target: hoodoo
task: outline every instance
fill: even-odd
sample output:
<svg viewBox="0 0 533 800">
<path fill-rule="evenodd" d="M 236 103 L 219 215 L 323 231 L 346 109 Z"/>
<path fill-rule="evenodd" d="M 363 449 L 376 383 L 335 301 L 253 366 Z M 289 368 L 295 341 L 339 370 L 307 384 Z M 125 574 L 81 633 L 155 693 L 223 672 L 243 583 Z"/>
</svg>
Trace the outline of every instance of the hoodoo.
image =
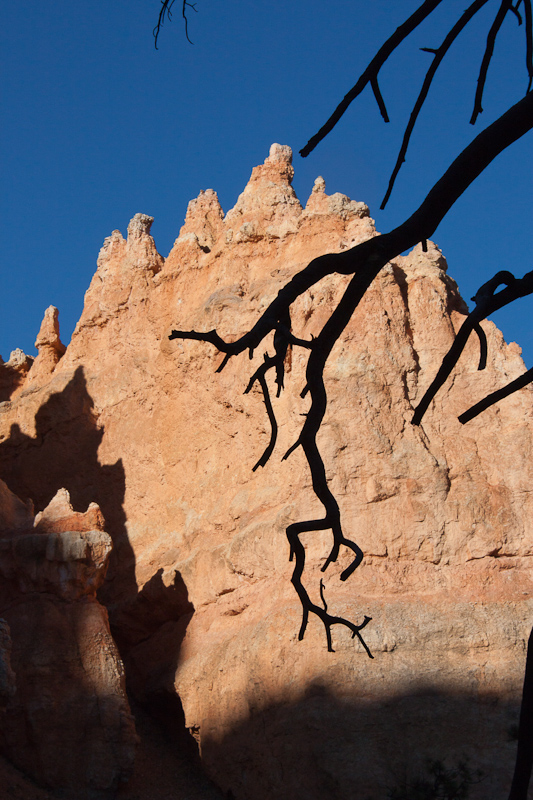
<svg viewBox="0 0 533 800">
<path fill-rule="evenodd" d="M 285 528 L 294 521 L 316 517 L 318 505 L 301 451 L 280 459 L 297 438 L 307 407 L 304 353 L 288 347 L 282 395 L 271 392 L 279 438 L 268 464 L 251 471 L 269 442 L 270 426 L 259 385 L 244 395 L 250 377 L 264 359 L 264 350 L 234 358 L 217 374 L 223 356 L 207 343 L 169 339 L 171 328 L 213 330 L 230 340 L 248 330 L 286 282 L 317 255 L 342 251 L 377 234 L 367 206 L 338 193 L 327 195 L 324 179 L 318 178 L 304 207 L 295 196 L 291 148 L 274 144 L 264 164 L 255 168 L 235 207 L 224 215 L 214 191 L 207 190 L 189 204 L 185 222 L 167 259 L 159 254 L 150 232 L 152 217 L 136 213 L 125 238 L 116 230 L 105 241 L 71 343 L 62 347 L 55 308 L 46 310 L 33 361 L 19 352 L 0 364 L 0 501 L 0 709 L 2 754 L 47 792 L 69 791 L 69 798 L 127 797 L 145 730 L 135 729 L 132 709 L 151 709 L 193 734 L 206 772 L 222 792 L 239 800 L 347 800 L 385 797 L 389 787 L 423 774 L 429 760 L 452 769 L 465 759 L 485 777 L 471 788 L 471 799 L 506 797 L 512 775 L 526 643 L 533 620 L 532 390 L 526 387 L 462 427 L 457 415 L 524 371 L 518 344 L 507 344 L 492 322 L 482 322 L 489 344 L 487 369 L 478 372 L 478 344 L 471 342 L 418 428 L 410 423 L 415 408 L 468 312 L 440 250 L 432 242 L 390 262 L 374 281 L 335 348 L 325 370 L 329 404 L 319 439 L 330 487 L 339 503 L 345 532 L 365 552 L 363 563 L 346 582 L 339 580 L 351 557 L 347 552 L 321 573 L 330 548 L 329 532 L 307 534 L 304 584 L 314 600 L 349 620 L 371 619 L 364 632 L 373 661 L 345 627 L 333 629 L 333 652 L 328 652 L 321 621 L 311 618 L 304 641 L 298 641 L 302 607 L 293 588 Z M 321 331 L 349 278 L 332 274 L 299 298 L 292 308 L 293 334 L 307 340 Z M 158 765 L 152 762 L 153 797 L 158 797 Z M 194 797 L 219 796 L 207 783 Z M 189 752 L 178 736 L 169 746 Z"/>
</svg>

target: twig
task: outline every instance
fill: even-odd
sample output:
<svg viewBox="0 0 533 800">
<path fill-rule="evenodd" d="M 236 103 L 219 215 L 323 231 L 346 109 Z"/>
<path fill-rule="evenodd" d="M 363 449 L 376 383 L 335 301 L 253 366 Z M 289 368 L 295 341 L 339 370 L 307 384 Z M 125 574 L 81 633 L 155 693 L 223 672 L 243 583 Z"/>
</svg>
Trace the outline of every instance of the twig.
<svg viewBox="0 0 533 800">
<path fill-rule="evenodd" d="M 476 93 L 474 103 L 474 109 L 469 123 L 475 124 L 478 115 L 482 113 L 482 98 L 488 69 L 493 53 L 495 41 L 500 29 L 506 15 L 512 8 L 512 0 L 502 0 L 501 4 L 494 21 L 490 29 L 477 83 Z"/>
<path fill-rule="evenodd" d="M 418 405 L 413 416 L 412 424 L 419 425 L 431 402 L 448 377 L 458 361 L 472 331 L 480 327 L 479 323 L 489 315 L 520 298 L 533 293 L 533 272 L 527 273 L 523 278 L 518 280 L 509 271 L 500 271 L 490 280 L 483 285 L 472 299 L 476 303 L 476 307 L 468 316 L 459 330 L 451 347 L 443 359 L 437 374 Z M 476 416 L 495 402 L 530 382 L 519 383 L 519 379 L 511 383 L 516 387 L 505 393 L 496 392 L 489 396 L 491 400 L 484 405 L 484 400 L 458 418 L 463 424 Z M 482 368 L 482 362 L 486 360 L 486 353 L 482 351 L 479 368 Z M 480 340 L 482 348 L 486 348 L 486 338 L 484 343 Z M 502 284 L 506 287 L 498 292 L 496 291 Z"/>
<path fill-rule="evenodd" d="M 172 10 L 175 0 L 161 0 L 161 7 L 159 12 L 158 21 L 153 31 L 155 49 L 158 49 L 157 43 L 160 31 L 165 19 L 165 15 L 170 22 L 172 18 Z M 184 20 L 185 30 L 185 36 L 190 44 L 194 44 L 189 37 L 188 30 L 188 19 L 186 9 L 189 8 L 197 12 L 196 3 L 190 3 L 186 0 L 182 0 L 182 16 Z"/>
<path fill-rule="evenodd" d="M 271 427 L 271 433 L 270 440 L 261 457 L 252 468 L 253 473 L 260 467 L 264 467 L 268 461 L 275 447 L 277 436 L 278 426 L 270 398 L 268 386 L 266 379 L 266 372 L 271 368 L 276 366 L 277 361 L 277 357 L 269 357 L 266 352 L 264 355 L 264 362 L 252 376 L 244 393 L 245 394 L 250 392 L 255 382 L 258 381 L 262 389 L 265 406 Z"/>
<path fill-rule="evenodd" d="M 330 132 L 341 118 L 351 103 L 363 90 L 371 82 L 383 118 L 387 123 L 389 119 L 380 93 L 376 95 L 377 77 L 381 68 L 392 53 L 426 17 L 432 13 L 442 0 L 426 0 L 395 32 L 383 45 L 356 83 L 344 98 L 327 121 L 300 151 L 300 156 L 305 157 L 311 153 L 325 136 Z"/>
<path fill-rule="evenodd" d="M 385 208 L 391 194 L 395 181 L 405 159 L 411 136 L 420 112 L 426 99 L 434 77 L 441 63 L 452 44 L 476 13 L 486 4 L 489 0 L 475 0 L 463 14 L 447 35 L 438 49 L 434 50 L 427 48 L 422 49 L 434 53 L 433 61 L 426 74 L 423 84 L 412 111 L 404 135 L 401 147 L 389 181 L 388 188 L 380 206 L 381 211 Z"/>
</svg>

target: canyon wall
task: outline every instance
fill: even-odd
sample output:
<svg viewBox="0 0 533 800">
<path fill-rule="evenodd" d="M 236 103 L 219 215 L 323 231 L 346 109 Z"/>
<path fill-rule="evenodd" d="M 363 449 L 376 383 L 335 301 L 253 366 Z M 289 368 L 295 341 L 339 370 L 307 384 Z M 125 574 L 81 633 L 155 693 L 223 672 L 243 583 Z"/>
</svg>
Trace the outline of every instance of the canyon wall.
<svg viewBox="0 0 533 800">
<path fill-rule="evenodd" d="M 251 471 L 269 441 L 270 429 L 260 388 L 242 393 L 271 345 L 233 360 L 217 375 L 222 356 L 210 344 L 168 339 L 172 328 L 216 331 L 233 339 L 248 330 L 286 282 L 318 254 L 342 251 L 377 234 L 366 204 L 327 191 L 319 178 L 304 208 L 293 191 L 290 148 L 274 144 L 264 164 L 256 167 L 236 206 L 224 216 L 215 193 L 208 189 L 191 202 L 180 234 L 166 260 L 158 253 L 150 231 L 152 217 L 136 213 L 125 238 L 116 230 L 104 242 L 79 322 L 66 351 L 60 341 L 56 309 L 47 309 L 37 340 L 38 355 L 33 362 L 18 351 L 0 370 L 0 476 L 15 495 L 42 511 L 63 487 L 78 513 L 97 503 L 113 545 L 98 601 L 106 608 L 132 693 L 141 702 L 171 705 L 177 694 L 210 776 L 238 800 L 294 799 L 381 800 L 389 788 L 424 772 L 428 758 L 454 766 L 464 757 L 485 774 L 470 796 L 506 799 L 511 777 L 526 642 L 533 619 L 531 470 L 533 406 L 531 389 L 523 389 L 462 427 L 457 415 L 525 370 L 517 344 L 507 344 L 492 322 L 483 322 L 489 345 L 488 368 L 478 372 L 479 345 L 473 340 L 418 428 L 410 424 L 413 412 L 465 317 L 466 308 L 439 249 L 432 242 L 396 259 L 380 272 L 334 349 L 325 374 L 329 407 L 318 439 L 330 484 L 340 505 L 345 534 L 362 548 L 366 559 L 346 583 L 338 578 L 351 559 L 347 552 L 321 573 L 330 546 L 329 532 L 306 534 L 305 587 L 319 604 L 321 579 L 329 610 L 356 622 L 372 617 L 363 633 L 373 660 L 346 628 L 335 627 L 331 654 L 320 620 L 312 618 L 303 642 L 298 640 L 302 609 L 292 586 L 286 526 L 321 514 L 302 451 L 280 458 L 296 439 L 310 402 L 304 397 L 306 350 L 292 348 L 286 361 L 285 392 L 272 400 L 279 427 L 277 447 L 266 467 Z M 322 329 L 349 279 L 335 274 L 320 281 L 293 305 L 293 334 L 308 339 Z"/>
</svg>

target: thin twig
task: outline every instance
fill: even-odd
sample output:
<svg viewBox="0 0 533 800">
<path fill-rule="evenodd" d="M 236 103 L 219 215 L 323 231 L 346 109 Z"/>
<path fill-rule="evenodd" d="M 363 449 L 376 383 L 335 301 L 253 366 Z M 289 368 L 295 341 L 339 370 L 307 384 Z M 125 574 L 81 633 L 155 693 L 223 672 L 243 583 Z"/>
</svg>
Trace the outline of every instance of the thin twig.
<svg viewBox="0 0 533 800">
<path fill-rule="evenodd" d="M 432 51 L 428 48 L 423 48 L 427 51 L 434 53 L 434 58 L 425 76 L 423 84 L 412 111 L 404 134 L 402 144 L 393 170 L 391 175 L 386 193 L 379 209 L 384 210 L 389 199 L 398 174 L 404 162 L 411 136 L 420 112 L 422 108 L 437 70 L 449 49 L 455 40 L 475 14 L 486 4 L 489 0 L 475 0 L 451 29 L 438 49 Z"/>
<path fill-rule="evenodd" d="M 158 49 L 157 43 L 160 31 L 165 19 L 165 14 L 170 23 L 172 16 L 172 10 L 175 0 L 161 0 L 161 7 L 159 13 L 157 25 L 154 27 L 153 32 L 155 49 Z M 182 0 L 182 16 L 184 20 L 185 30 L 185 35 L 190 44 L 194 44 L 189 37 L 188 30 L 188 19 L 186 9 L 189 8 L 197 12 L 196 5 L 195 3 L 190 3 L 186 0 Z"/>
<path fill-rule="evenodd" d="M 500 7 L 488 34 L 487 41 L 478 79 L 473 112 L 469 123 L 475 124 L 478 115 L 482 113 L 482 98 L 488 69 L 493 53 L 495 41 L 507 13 L 511 10 L 512 6 L 511 0 L 502 0 Z"/>
<path fill-rule="evenodd" d="M 183 0 L 182 11 L 182 16 L 184 20 L 185 30 L 185 34 L 187 39 L 190 44 L 195 44 L 191 40 L 188 33 L 188 18 L 186 12 L 186 8 L 189 7 L 197 13 L 196 4 L 192 4 L 184 0 Z"/>
<path fill-rule="evenodd" d="M 341 118 L 354 99 L 359 95 L 368 84 L 374 82 L 373 88 L 383 119 L 388 122 L 388 116 L 380 93 L 376 94 L 377 77 L 381 68 L 395 49 L 399 46 L 422 21 L 432 13 L 443 0 L 426 0 L 395 32 L 383 45 L 362 74 L 356 83 L 344 98 L 327 121 L 300 151 L 301 157 L 306 157 L 334 127 Z"/>
<path fill-rule="evenodd" d="M 458 361 L 472 331 L 479 327 L 479 323 L 489 315 L 520 298 L 533 293 L 533 272 L 527 273 L 523 278 L 518 280 L 509 271 L 500 271 L 490 280 L 483 285 L 472 299 L 476 303 L 476 307 L 468 316 L 459 330 L 451 347 L 443 359 L 437 374 L 418 405 L 413 416 L 412 424 L 419 425 L 432 400 L 445 382 Z M 471 419 L 495 401 L 494 400 L 481 408 L 483 401 L 475 407 L 480 409 L 469 416 L 470 412 L 466 412 L 459 419 L 463 423 Z M 482 353 L 480 360 L 480 366 L 487 356 Z M 498 292 L 496 291 L 502 284 L 506 287 Z"/>
</svg>

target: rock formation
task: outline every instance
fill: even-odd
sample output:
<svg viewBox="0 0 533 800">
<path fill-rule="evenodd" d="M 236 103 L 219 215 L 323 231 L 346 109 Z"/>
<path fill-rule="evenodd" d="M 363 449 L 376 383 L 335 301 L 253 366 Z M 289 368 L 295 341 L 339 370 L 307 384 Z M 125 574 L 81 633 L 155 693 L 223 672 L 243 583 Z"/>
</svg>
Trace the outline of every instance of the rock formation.
<svg viewBox="0 0 533 800">
<path fill-rule="evenodd" d="M 113 796 L 121 782 L 130 778 L 135 754 L 136 734 L 126 695 L 123 666 L 110 633 L 106 611 L 96 600 L 96 592 L 103 581 L 111 547 L 111 538 L 102 529 L 103 519 L 95 504 L 84 514 L 72 510 L 67 492 L 63 489 L 36 519 L 33 528 L 17 529 L 21 517 L 16 498 L 11 498 L 12 526 L 3 532 L 0 542 L 0 615 L 6 618 L 0 621 L 0 701 L 3 706 L 0 734 L 0 747 L 14 765 L 46 787 L 68 791 L 70 797 L 91 800 Z M 9 491 L 2 482 L 2 506 L 7 510 Z"/>
<path fill-rule="evenodd" d="M 97 596 L 107 610 L 132 690 L 145 705 L 177 695 L 211 777 L 236 798 L 380 800 L 388 788 L 424 770 L 426 759 L 440 759 L 453 766 L 464 756 L 487 776 L 470 796 L 504 798 L 510 784 L 526 642 L 533 619 L 531 462 L 533 425 L 531 389 L 523 389 L 463 427 L 457 414 L 524 371 L 518 345 L 507 345 L 492 322 L 482 323 L 490 345 L 487 369 L 479 373 L 477 343 L 471 342 L 418 429 L 410 424 L 413 411 L 464 319 L 466 307 L 435 244 L 398 257 L 379 274 L 340 340 L 327 367 L 328 409 L 319 440 L 331 486 L 341 507 L 346 534 L 366 552 L 363 564 L 346 583 L 338 581 L 349 555 L 320 573 L 329 550 L 327 534 L 308 535 L 305 582 L 316 599 L 322 577 L 328 606 L 351 620 L 373 617 L 364 634 L 374 659 L 342 628 L 334 632 L 334 653 L 328 653 L 321 623 L 312 620 L 303 643 L 297 641 L 302 609 L 291 585 L 285 527 L 318 509 L 301 452 L 279 459 L 296 438 L 308 403 L 299 396 L 304 384 L 304 355 L 296 349 L 287 360 L 286 390 L 274 403 L 280 433 L 276 449 L 265 469 L 250 471 L 269 439 L 269 426 L 260 390 L 242 394 L 264 354 L 231 360 L 221 374 L 214 373 L 223 357 L 208 344 L 167 339 L 171 328 L 212 330 L 230 338 L 246 331 L 287 280 L 317 255 L 345 249 L 376 234 L 367 206 L 339 194 L 326 195 L 324 180 L 318 179 L 304 208 L 291 187 L 292 172 L 290 148 L 274 145 L 264 165 L 255 168 L 235 207 L 224 216 L 215 193 L 209 189 L 189 204 L 185 223 L 167 259 L 160 257 L 150 234 L 151 217 L 135 215 L 125 240 L 117 230 L 104 242 L 82 314 L 67 350 L 41 373 L 41 349 L 25 380 L 0 407 L 0 475 L 17 496 L 41 512 L 64 486 L 76 511 L 97 503 L 113 542 L 108 572 Z M 321 330 L 348 279 L 330 275 L 296 302 L 292 318 L 295 335 L 307 338 Z M 45 515 L 37 523 L 48 537 L 62 537 Z M 12 618 L 0 608 L 11 628 L 13 670 L 19 678 Z M 21 564 L 15 581 L 27 580 L 29 567 Z M 112 641 L 103 637 L 101 653 L 112 653 Z"/>
<path fill-rule="evenodd" d="M 27 356 L 19 347 L 10 354 L 9 362 L 3 362 L 0 356 L 0 402 L 11 399 L 15 397 L 19 388 L 24 384 L 29 371 L 32 366 L 34 361 L 33 357 Z"/>
</svg>

